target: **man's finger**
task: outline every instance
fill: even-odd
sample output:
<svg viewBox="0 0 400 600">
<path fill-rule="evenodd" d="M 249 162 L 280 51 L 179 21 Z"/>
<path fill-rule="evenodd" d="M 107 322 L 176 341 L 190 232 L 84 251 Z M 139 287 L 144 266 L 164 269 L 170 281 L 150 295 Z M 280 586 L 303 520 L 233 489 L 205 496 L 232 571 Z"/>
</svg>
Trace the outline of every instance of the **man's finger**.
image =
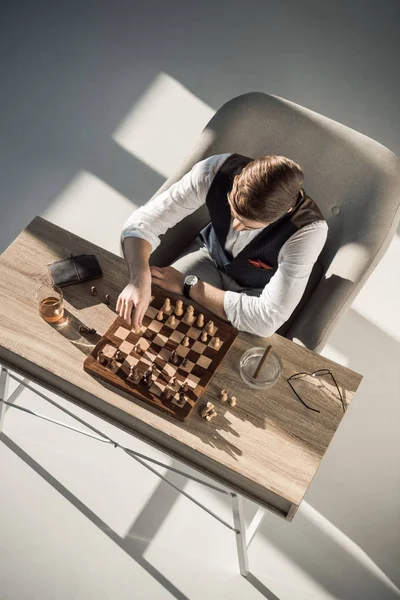
<svg viewBox="0 0 400 600">
<path fill-rule="evenodd" d="M 133 304 L 133 303 L 132 299 L 130 299 L 125 302 L 125 304 L 123 314 L 125 320 L 130 324 L 131 315 Z"/>
<path fill-rule="evenodd" d="M 166 277 L 166 276 L 163 269 L 161 268 L 155 267 L 151 267 L 151 273 L 160 279 L 165 279 Z"/>
<path fill-rule="evenodd" d="M 119 295 L 117 301 L 116 307 L 116 311 L 119 313 L 120 312 L 120 308 L 122 303 L 121 295 Z"/>
</svg>

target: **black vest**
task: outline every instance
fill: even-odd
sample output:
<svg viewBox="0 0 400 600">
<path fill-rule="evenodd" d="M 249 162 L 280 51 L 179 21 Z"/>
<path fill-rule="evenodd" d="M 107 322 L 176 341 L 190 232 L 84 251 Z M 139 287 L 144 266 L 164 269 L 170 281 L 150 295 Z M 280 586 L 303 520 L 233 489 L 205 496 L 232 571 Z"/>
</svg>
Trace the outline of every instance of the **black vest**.
<svg viewBox="0 0 400 600">
<path fill-rule="evenodd" d="M 227 196 L 233 186 L 234 177 L 239 174 L 245 166 L 254 159 L 237 154 L 231 154 L 217 172 L 210 187 L 206 198 L 206 202 L 212 221 L 201 231 L 200 235 L 207 247 L 216 266 L 231 277 L 241 286 L 252 288 L 263 288 L 275 273 L 278 267 L 278 258 L 279 252 L 284 243 L 298 230 L 306 225 L 324 218 L 316 203 L 302 191 L 299 195 L 295 206 L 291 211 L 269 225 L 253 238 L 235 258 L 224 248 L 231 221 L 231 214 Z M 256 261 L 260 260 L 273 268 L 265 269 L 254 266 L 248 260 Z"/>
</svg>

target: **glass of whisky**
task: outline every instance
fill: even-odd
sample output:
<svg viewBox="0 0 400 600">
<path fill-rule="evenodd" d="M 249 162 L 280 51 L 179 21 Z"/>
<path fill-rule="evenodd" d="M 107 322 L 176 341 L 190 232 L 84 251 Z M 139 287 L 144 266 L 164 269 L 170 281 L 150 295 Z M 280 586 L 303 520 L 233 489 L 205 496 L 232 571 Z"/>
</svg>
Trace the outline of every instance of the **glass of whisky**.
<svg viewBox="0 0 400 600">
<path fill-rule="evenodd" d="M 37 290 L 36 295 L 39 305 L 39 314 L 47 323 L 58 323 L 64 319 L 64 306 L 62 290 L 58 287 L 49 282 L 45 282 Z"/>
</svg>

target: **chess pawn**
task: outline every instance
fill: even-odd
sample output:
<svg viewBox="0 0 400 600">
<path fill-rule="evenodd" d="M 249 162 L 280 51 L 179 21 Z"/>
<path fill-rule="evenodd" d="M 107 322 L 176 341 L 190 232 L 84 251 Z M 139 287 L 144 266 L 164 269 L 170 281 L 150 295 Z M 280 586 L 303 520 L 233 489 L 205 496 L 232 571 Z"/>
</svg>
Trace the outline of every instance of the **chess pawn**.
<svg viewBox="0 0 400 600">
<path fill-rule="evenodd" d="M 181 385 L 180 390 L 181 391 L 185 393 L 187 393 L 189 390 L 189 386 L 187 382 L 186 381 Z"/>
<path fill-rule="evenodd" d="M 96 286 L 91 286 L 90 291 L 92 296 L 96 296 L 97 295 L 97 291 Z"/>
<path fill-rule="evenodd" d="M 201 338 L 200 338 L 202 342 L 207 342 L 208 338 L 208 336 L 206 330 L 203 330 L 201 334 Z"/>
<path fill-rule="evenodd" d="M 204 315 L 203 313 L 199 313 L 196 324 L 198 328 L 203 328 L 204 324 Z"/>
<path fill-rule="evenodd" d="M 99 351 L 97 357 L 98 362 L 103 365 L 105 365 L 107 361 L 107 358 L 102 351 Z"/>
<path fill-rule="evenodd" d="M 167 296 L 164 300 L 164 303 L 162 309 L 164 312 L 169 313 L 171 310 L 171 303 L 169 298 Z"/>
<path fill-rule="evenodd" d="M 181 406 L 185 406 L 183 405 L 185 404 L 187 399 L 186 398 L 185 393 L 182 391 L 180 391 L 179 394 L 179 402 Z"/>
<path fill-rule="evenodd" d="M 173 376 L 170 383 L 172 387 L 176 388 L 179 384 L 179 382 L 176 376 Z"/>
<path fill-rule="evenodd" d="M 181 300 L 177 300 L 176 302 L 175 311 L 175 315 L 178 316 L 182 316 L 183 312 L 183 301 Z"/>
<path fill-rule="evenodd" d="M 176 319 L 174 315 L 172 314 L 171 314 L 168 320 L 167 325 L 171 327 L 174 327 L 176 323 Z"/>
<path fill-rule="evenodd" d="M 215 331 L 214 323 L 211 319 L 207 324 L 205 329 L 207 333 L 211 336 L 213 336 Z"/>
<path fill-rule="evenodd" d="M 220 393 L 220 398 L 222 402 L 226 402 L 228 399 L 228 390 L 226 389 L 222 389 Z"/>
<path fill-rule="evenodd" d="M 187 367 L 189 362 L 187 358 L 185 356 L 182 361 L 181 365 L 183 368 Z"/>
<path fill-rule="evenodd" d="M 110 294 L 106 294 L 105 297 L 104 303 L 108 306 L 110 305 Z"/>
<path fill-rule="evenodd" d="M 157 366 L 154 362 L 150 367 L 149 369 L 153 375 L 155 375 L 157 371 Z"/>
<path fill-rule="evenodd" d="M 161 309 L 157 314 L 156 318 L 158 321 L 162 321 L 163 319 L 163 312 Z"/>
<path fill-rule="evenodd" d="M 187 336 L 186 335 L 183 339 L 182 344 L 183 346 L 188 347 L 189 345 L 189 337 Z"/>
<path fill-rule="evenodd" d="M 221 346 L 221 341 L 219 337 L 216 337 L 212 339 L 211 345 L 215 350 L 219 350 L 219 349 Z"/>
<path fill-rule="evenodd" d="M 235 406 L 237 401 L 235 396 L 231 396 L 230 400 L 229 398 L 229 403 L 231 407 L 234 407 Z"/>
<path fill-rule="evenodd" d="M 192 305 L 188 305 L 184 318 L 184 320 L 188 325 L 192 325 L 194 323 L 195 319 L 194 312 L 194 308 Z"/>
<path fill-rule="evenodd" d="M 109 367 L 110 369 L 114 369 L 117 368 L 118 365 L 116 360 L 115 358 L 111 358 L 109 363 Z"/>
<path fill-rule="evenodd" d="M 117 350 L 117 351 L 115 355 L 115 360 L 118 362 L 122 362 L 123 360 L 123 356 L 120 350 Z"/>
</svg>

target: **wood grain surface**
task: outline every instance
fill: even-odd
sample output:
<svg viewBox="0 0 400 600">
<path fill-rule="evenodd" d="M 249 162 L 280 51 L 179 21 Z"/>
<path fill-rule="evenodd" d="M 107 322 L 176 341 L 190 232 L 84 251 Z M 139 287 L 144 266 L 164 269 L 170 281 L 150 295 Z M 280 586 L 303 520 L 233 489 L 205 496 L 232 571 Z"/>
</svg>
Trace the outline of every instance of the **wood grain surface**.
<svg viewBox="0 0 400 600">
<path fill-rule="evenodd" d="M 181 423 L 140 402 L 125 398 L 107 384 L 97 380 L 83 370 L 84 360 L 116 318 L 115 308 L 117 297 L 127 282 L 128 272 L 123 259 L 37 216 L 0 257 L 0 361 L 20 373 L 112 422 L 244 495 L 288 519 L 292 519 L 344 415 L 340 400 L 329 380 L 319 381 L 311 376 L 298 383 L 305 398 L 319 413 L 307 410 L 291 390 L 286 380 L 293 373 L 328 368 L 334 373 L 346 405 L 350 404 L 362 379 L 361 375 L 275 334 L 267 339 L 240 333 L 209 385 L 198 408 L 187 422 Z M 46 323 L 39 316 L 35 292 L 47 270 L 46 264 L 68 256 L 72 253 L 95 253 L 105 276 L 101 279 L 64 288 L 65 305 L 68 322 L 62 327 Z M 270 343 L 284 365 L 282 375 L 274 387 L 266 390 L 252 390 L 244 384 L 239 375 L 239 362 L 243 352 L 254 346 L 266 347 Z M 208 400 L 214 403 L 218 414 L 210 423 L 200 417 L 200 410 Z M 237 405 L 233 408 L 217 399 L 220 388 L 226 388 L 237 397 Z M 96 335 L 78 333 L 80 323 L 98 330 Z M 90 297 L 89 290 L 95 282 L 99 295 Z M 103 303 L 106 292 L 112 297 L 110 307 Z"/>
</svg>

